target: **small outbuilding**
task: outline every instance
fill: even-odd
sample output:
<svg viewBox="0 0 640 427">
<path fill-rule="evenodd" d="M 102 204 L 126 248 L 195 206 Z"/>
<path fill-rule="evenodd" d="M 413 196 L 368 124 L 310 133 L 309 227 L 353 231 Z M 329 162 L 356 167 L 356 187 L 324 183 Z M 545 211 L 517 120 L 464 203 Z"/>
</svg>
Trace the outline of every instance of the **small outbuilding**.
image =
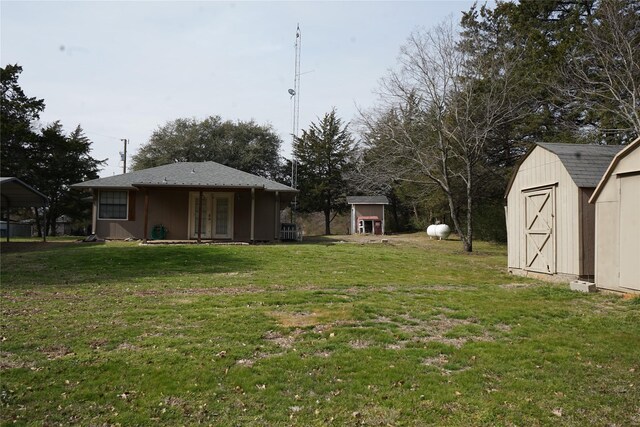
<svg viewBox="0 0 640 427">
<path fill-rule="evenodd" d="M 538 143 L 522 158 L 510 180 L 505 195 L 505 209 L 508 245 L 508 268 L 511 273 L 560 281 L 568 281 L 576 279 L 593 280 L 594 275 L 595 223 L 595 210 L 589 199 L 613 158 L 624 147 L 577 144 Z"/>
<path fill-rule="evenodd" d="M 384 234 L 385 226 L 385 217 L 384 213 L 385 207 L 389 202 L 386 196 L 376 195 L 372 196 L 347 196 L 347 202 L 351 207 L 350 234 L 371 234 L 380 235 Z"/>
<path fill-rule="evenodd" d="M 47 205 L 48 199 L 45 195 L 30 186 L 23 181 L 16 177 L 0 177 L 0 207 L 5 213 L 5 217 L 6 221 L 2 229 L 2 234 L 6 237 L 8 242 L 11 236 L 17 235 L 11 230 L 12 226 L 10 219 L 10 213 L 12 209 L 17 208 L 43 207 Z M 42 237 L 46 240 L 46 235 Z M 20 228 L 16 228 L 17 232 Z"/>
<path fill-rule="evenodd" d="M 640 292 L 640 137 L 627 146 L 615 156 L 598 185 L 590 200 L 595 206 L 595 283 L 598 288 L 627 292 Z"/>
</svg>

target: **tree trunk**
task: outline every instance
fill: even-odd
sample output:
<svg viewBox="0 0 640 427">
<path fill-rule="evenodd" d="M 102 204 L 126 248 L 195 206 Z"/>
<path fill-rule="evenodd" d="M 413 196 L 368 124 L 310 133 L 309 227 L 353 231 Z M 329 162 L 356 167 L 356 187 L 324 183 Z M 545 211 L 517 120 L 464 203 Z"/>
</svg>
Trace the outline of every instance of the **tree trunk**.
<svg viewBox="0 0 640 427">
<path fill-rule="evenodd" d="M 49 220 L 49 216 L 47 212 L 43 212 L 43 223 L 44 221 L 43 228 L 43 232 L 45 236 L 48 236 L 49 234 L 49 226 L 50 222 Z"/>
<path fill-rule="evenodd" d="M 325 235 L 329 235 L 331 234 L 330 229 L 330 221 L 331 223 L 330 216 L 330 209 L 326 209 L 324 210 L 325 222 Z"/>
<path fill-rule="evenodd" d="M 472 252 L 473 241 L 472 218 L 473 194 L 473 180 L 472 182 L 473 177 L 472 172 L 471 165 L 467 163 L 467 184 L 466 188 L 467 202 L 467 211 L 466 226 L 467 230 L 466 235 L 463 241 L 464 249 L 467 252 Z"/>
<path fill-rule="evenodd" d="M 467 224 L 466 223 L 467 232 L 463 239 L 463 244 L 465 252 L 472 252 L 473 247 L 472 226 L 472 197 L 468 195 L 467 200 L 467 216 L 466 220 Z"/>
<path fill-rule="evenodd" d="M 47 232 L 47 236 L 55 236 L 56 234 L 56 219 L 58 216 L 50 207 L 49 209 L 45 214 L 45 225 L 44 230 L 46 234 Z"/>
<path fill-rule="evenodd" d="M 467 241 L 460 224 L 458 213 L 449 182 L 447 160 L 445 157 L 443 160 L 443 183 L 441 183 L 441 187 L 447 196 L 451 218 L 454 228 L 459 236 L 463 244 L 464 250 L 470 252 L 470 249 L 467 249 Z"/>
<path fill-rule="evenodd" d="M 392 194 L 391 197 L 392 217 L 393 215 L 396 230 L 392 230 L 394 231 L 400 231 L 403 229 L 400 225 L 398 213 L 398 201 L 394 194 Z"/>
<path fill-rule="evenodd" d="M 33 208 L 35 222 L 37 234 L 37 237 L 42 237 L 42 226 L 38 209 L 39 208 Z"/>
<path fill-rule="evenodd" d="M 447 192 L 447 196 L 449 207 L 454 228 L 458 234 L 463 244 L 465 251 L 467 251 L 466 240 L 461 228 L 460 223 L 458 219 L 458 214 L 456 209 L 455 202 L 451 193 Z"/>
</svg>

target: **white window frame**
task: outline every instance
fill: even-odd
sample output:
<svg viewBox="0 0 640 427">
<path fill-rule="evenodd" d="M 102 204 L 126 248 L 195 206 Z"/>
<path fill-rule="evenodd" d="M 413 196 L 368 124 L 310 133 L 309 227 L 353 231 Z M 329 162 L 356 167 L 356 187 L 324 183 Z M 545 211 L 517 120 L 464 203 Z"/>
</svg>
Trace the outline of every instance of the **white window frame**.
<svg viewBox="0 0 640 427">
<path fill-rule="evenodd" d="M 97 219 L 107 221 L 129 221 L 129 190 L 101 190 L 98 192 L 97 205 Z M 103 192 L 126 192 L 126 213 L 125 218 L 105 218 L 101 217 L 101 197 Z"/>
</svg>

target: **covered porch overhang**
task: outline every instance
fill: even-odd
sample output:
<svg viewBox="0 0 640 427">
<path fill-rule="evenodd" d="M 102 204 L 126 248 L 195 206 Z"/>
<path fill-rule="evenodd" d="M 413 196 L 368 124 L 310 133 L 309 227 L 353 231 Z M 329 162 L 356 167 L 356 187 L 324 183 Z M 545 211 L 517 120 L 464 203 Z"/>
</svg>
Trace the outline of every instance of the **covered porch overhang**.
<svg viewBox="0 0 640 427">
<path fill-rule="evenodd" d="M 276 240 L 279 236 L 279 224 L 280 206 L 289 202 L 294 199 L 295 192 L 289 191 L 280 191 L 268 190 L 263 186 L 222 186 L 200 185 L 184 185 L 135 183 L 128 189 L 138 192 L 144 196 L 143 220 L 143 243 L 149 243 L 149 232 L 150 192 L 163 189 L 172 190 L 180 190 L 191 194 L 199 200 L 195 205 L 194 220 L 195 224 L 195 237 L 191 236 L 189 239 L 194 238 L 197 243 L 212 243 L 218 241 L 210 236 L 205 236 L 203 223 L 205 215 L 203 213 L 203 201 L 208 194 L 236 193 L 250 193 L 250 220 L 249 241 L 252 243 L 256 241 L 256 193 L 260 191 L 273 194 L 275 199 L 275 208 L 274 216 L 275 220 L 274 229 L 274 237 Z"/>
<path fill-rule="evenodd" d="M 6 237 L 7 243 L 10 239 L 10 210 L 14 208 L 45 207 L 48 203 L 48 198 L 43 194 L 30 186 L 18 178 L 14 177 L 2 177 L 0 180 L 0 209 L 5 211 L 7 228 L 6 233 Z M 43 241 L 46 241 L 46 231 L 43 235 Z"/>
</svg>

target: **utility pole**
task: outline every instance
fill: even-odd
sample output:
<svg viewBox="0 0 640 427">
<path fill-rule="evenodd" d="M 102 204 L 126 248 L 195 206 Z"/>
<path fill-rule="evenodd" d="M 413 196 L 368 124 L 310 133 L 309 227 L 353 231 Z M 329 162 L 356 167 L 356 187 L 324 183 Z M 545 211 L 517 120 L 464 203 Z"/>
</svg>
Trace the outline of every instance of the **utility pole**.
<svg viewBox="0 0 640 427">
<path fill-rule="evenodd" d="M 128 139 L 122 139 L 120 140 L 124 142 L 124 153 L 120 153 L 121 155 L 121 159 L 123 162 L 123 173 L 125 173 L 127 172 L 126 168 L 127 156 L 127 147 Z"/>
</svg>

